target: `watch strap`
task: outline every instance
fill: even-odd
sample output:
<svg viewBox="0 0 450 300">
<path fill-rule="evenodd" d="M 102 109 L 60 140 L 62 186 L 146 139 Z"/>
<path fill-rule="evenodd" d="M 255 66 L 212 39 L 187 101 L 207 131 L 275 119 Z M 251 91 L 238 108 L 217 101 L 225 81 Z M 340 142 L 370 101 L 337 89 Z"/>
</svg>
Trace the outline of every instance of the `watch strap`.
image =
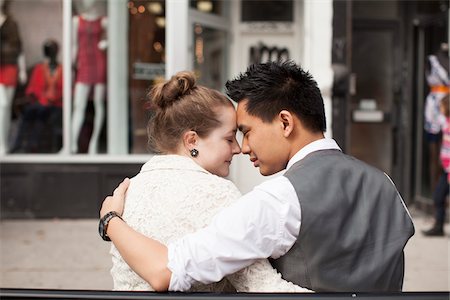
<svg viewBox="0 0 450 300">
<path fill-rule="evenodd" d="M 110 211 L 101 218 L 99 224 L 99 233 L 103 240 L 106 241 L 111 241 L 107 234 L 107 230 L 110 220 L 114 218 L 115 217 L 117 217 L 123 220 L 121 216 L 115 211 Z"/>
</svg>

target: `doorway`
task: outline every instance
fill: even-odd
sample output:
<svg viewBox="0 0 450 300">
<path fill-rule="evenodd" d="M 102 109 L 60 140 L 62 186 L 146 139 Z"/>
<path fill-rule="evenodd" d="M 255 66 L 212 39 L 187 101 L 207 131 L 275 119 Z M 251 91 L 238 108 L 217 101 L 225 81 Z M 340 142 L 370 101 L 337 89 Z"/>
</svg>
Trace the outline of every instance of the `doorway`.
<svg viewBox="0 0 450 300">
<path fill-rule="evenodd" d="M 397 105 L 399 97 L 401 96 L 397 74 L 399 59 L 398 55 L 400 46 L 398 35 L 398 25 L 395 21 L 375 20 L 355 20 L 353 24 L 352 39 L 352 68 L 350 78 L 350 135 L 347 141 L 348 153 L 380 169 L 392 177 L 394 181 L 399 180 L 399 169 L 396 150 L 400 141 L 397 135 L 398 120 L 399 120 Z"/>
</svg>

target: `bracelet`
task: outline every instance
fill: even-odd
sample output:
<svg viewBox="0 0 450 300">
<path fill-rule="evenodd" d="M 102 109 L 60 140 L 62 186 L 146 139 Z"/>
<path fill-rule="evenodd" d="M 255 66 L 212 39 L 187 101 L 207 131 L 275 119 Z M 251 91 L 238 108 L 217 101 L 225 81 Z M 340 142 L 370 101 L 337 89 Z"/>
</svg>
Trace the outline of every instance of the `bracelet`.
<svg viewBox="0 0 450 300">
<path fill-rule="evenodd" d="M 111 241 L 107 234 L 107 230 L 110 220 L 116 217 L 120 218 L 123 221 L 122 217 L 116 212 L 114 211 L 110 211 L 101 218 L 99 222 L 99 233 L 101 237 L 104 241 Z"/>
</svg>

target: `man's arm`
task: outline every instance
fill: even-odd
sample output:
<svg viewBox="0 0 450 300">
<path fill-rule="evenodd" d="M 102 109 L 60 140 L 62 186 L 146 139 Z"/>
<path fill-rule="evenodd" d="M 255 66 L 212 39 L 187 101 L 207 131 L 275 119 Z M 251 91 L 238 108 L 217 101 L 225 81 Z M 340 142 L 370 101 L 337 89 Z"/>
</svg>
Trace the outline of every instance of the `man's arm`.
<svg viewBox="0 0 450 300">
<path fill-rule="evenodd" d="M 147 237 L 137 232 L 120 219 L 116 217 L 110 220 L 107 230 L 107 234 L 116 247 L 123 258 L 131 268 L 157 291 L 167 291 L 170 282 L 171 272 L 167 267 L 168 258 L 167 257 L 167 250 L 166 246 L 153 239 Z M 129 185 L 129 179 L 125 179 L 114 191 L 113 196 L 108 196 L 104 201 L 100 213 L 100 218 L 110 211 L 115 211 L 121 216 L 123 212 L 126 191 Z"/>
<path fill-rule="evenodd" d="M 174 291 L 183 291 L 189 289 L 193 282 L 200 282 L 205 284 L 218 281 L 224 277 L 252 264 L 258 259 L 270 257 L 277 258 L 286 253 L 296 241 L 300 227 L 301 216 L 299 203 L 295 190 L 287 178 L 282 176 L 265 182 L 249 193 L 243 196 L 231 206 L 220 211 L 208 226 L 168 244 L 168 267 L 172 272 L 169 290 Z"/>
<path fill-rule="evenodd" d="M 250 265 L 258 259 L 270 257 L 276 258 L 286 253 L 293 245 L 297 237 L 300 226 L 300 212 L 299 203 L 294 189 L 287 179 L 282 176 L 263 183 L 252 191 L 241 198 L 233 205 L 220 211 L 214 218 L 210 225 L 171 243 L 167 248 L 156 241 L 136 233 L 117 217 L 112 220 L 107 232 L 122 256 L 131 268 L 158 291 L 167 290 L 170 281 L 169 289 L 173 291 L 184 291 L 189 289 L 194 282 L 200 282 L 205 284 L 218 281 L 224 277 Z M 121 214 L 123 209 L 126 187 L 129 184 L 125 182 L 116 189 L 113 196 L 106 198 L 101 211 L 101 217 L 110 211 L 116 211 Z"/>
</svg>

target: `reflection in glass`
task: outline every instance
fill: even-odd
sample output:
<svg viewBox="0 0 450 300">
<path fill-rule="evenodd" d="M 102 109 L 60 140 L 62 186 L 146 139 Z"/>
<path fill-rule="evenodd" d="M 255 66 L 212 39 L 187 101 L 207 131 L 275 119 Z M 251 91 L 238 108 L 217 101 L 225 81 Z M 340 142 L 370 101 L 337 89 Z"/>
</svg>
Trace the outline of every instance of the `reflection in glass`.
<svg viewBox="0 0 450 300">
<path fill-rule="evenodd" d="M 226 48 L 226 32 L 217 29 L 213 29 L 196 24 L 194 27 L 194 70 L 198 78 L 199 83 L 212 89 L 222 90 L 226 81 L 225 74 L 227 74 L 226 69 Z"/>
<path fill-rule="evenodd" d="M 246 0 L 241 2 L 242 18 L 242 22 L 292 22 L 294 17 L 293 16 L 293 0 Z"/>
<path fill-rule="evenodd" d="M 218 15 L 224 16 L 225 12 L 225 5 L 224 1 L 216 0 L 190 0 L 190 7 L 204 13 L 208 13 Z"/>
<path fill-rule="evenodd" d="M 165 76 L 165 28 L 166 24 L 165 19 L 165 0 L 152 1 L 146 0 L 128 1 L 129 21 L 129 73 L 130 95 L 130 145 L 131 153 L 148 153 L 147 142 L 147 132 L 146 128 L 149 117 L 151 113 L 146 104 L 146 95 L 153 84 L 164 80 Z"/>
</svg>

